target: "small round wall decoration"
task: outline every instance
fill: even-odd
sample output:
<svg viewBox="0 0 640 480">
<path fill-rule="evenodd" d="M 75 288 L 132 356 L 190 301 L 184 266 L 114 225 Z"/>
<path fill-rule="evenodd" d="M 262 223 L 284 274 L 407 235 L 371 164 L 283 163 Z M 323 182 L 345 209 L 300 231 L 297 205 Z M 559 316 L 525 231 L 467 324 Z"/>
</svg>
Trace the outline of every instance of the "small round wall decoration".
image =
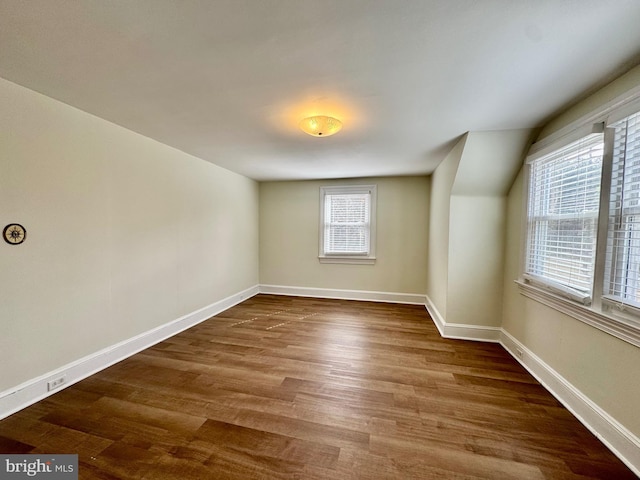
<svg viewBox="0 0 640 480">
<path fill-rule="evenodd" d="M 17 245 L 23 243 L 26 238 L 26 229 L 22 225 L 18 224 L 9 224 L 4 228 L 3 233 L 3 237 L 6 242 L 12 245 Z"/>
</svg>

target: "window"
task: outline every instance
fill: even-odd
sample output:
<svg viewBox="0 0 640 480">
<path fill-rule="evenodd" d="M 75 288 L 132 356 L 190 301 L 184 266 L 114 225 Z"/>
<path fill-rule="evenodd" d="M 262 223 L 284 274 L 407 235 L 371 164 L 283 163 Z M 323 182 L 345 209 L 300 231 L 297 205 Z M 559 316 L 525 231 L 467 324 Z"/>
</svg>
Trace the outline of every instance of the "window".
<svg viewBox="0 0 640 480">
<path fill-rule="evenodd" d="M 320 217 L 319 258 L 322 263 L 375 263 L 375 231 L 376 185 L 361 185 L 363 186 L 320 187 L 320 202 L 321 208 Z"/>
<path fill-rule="evenodd" d="M 590 303 L 594 269 L 599 204 L 603 146 L 602 134 L 594 134 L 531 162 L 528 219 L 527 261 L 525 272 L 529 280 L 553 287 L 570 297 L 586 304 Z"/>
<path fill-rule="evenodd" d="M 523 294 L 640 347 L 640 103 L 613 108 L 601 117 L 605 122 L 568 134 L 562 145 L 535 147 L 527 162 L 528 170 L 526 241 L 522 277 L 517 281 Z"/>
<path fill-rule="evenodd" d="M 612 125 L 613 132 L 612 149 L 612 170 L 610 195 L 606 269 L 605 280 L 605 298 L 628 306 L 640 307 L 640 112 Z"/>
</svg>

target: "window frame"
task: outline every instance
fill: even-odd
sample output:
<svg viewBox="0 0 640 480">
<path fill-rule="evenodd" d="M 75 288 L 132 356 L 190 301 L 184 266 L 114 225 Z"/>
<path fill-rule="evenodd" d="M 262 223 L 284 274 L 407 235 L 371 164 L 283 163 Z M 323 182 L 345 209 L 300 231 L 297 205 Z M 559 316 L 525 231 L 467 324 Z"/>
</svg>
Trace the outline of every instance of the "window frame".
<svg viewBox="0 0 640 480">
<path fill-rule="evenodd" d="M 526 222 L 526 229 L 524 245 L 522 273 L 521 277 L 528 282 L 586 305 L 591 304 L 594 290 L 595 263 L 599 229 L 599 213 L 602 200 L 600 192 L 597 197 L 598 212 L 552 213 L 554 201 L 558 199 L 549 183 L 539 185 L 542 190 L 547 191 L 547 195 L 543 195 L 537 198 L 538 202 L 532 209 L 531 200 L 531 180 L 533 176 L 533 171 L 540 162 L 544 170 L 546 164 L 557 169 L 558 161 L 565 160 L 565 154 L 575 158 L 577 151 L 581 151 L 588 147 L 593 148 L 593 143 L 604 143 L 604 124 L 596 124 L 589 131 L 583 130 L 576 133 L 576 138 L 572 137 L 556 148 L 528 158 L 526 164 L 527 177 Z M 534 226 L 560 220 L 564 217 L 568 220 L 574 220 L 585 224 L 590 218 L 594 223 L 592 270 L 593 270 L 589 288 L 585 290 L 579 288 L 572 280 L 570 275 L 564 283 L 559 279 L 541 275 L 537 272 L 529 271 L 529 266 L 534 263 L 539 265 L 553 259 L 538 255 L 534 258 L 530 256 L 534 245 L 544 245 L 550 240 L 546 238 L 533 240 L 530 235 L 535 231 L 535 237 L 539 237 L 539 229 Z M 600 171 L 598 183 L 601 189 L 603 163 L 603 159 L 600 163 Z M 544 213 L 532 214 L 533 209 L 537 211 L 544 208 Z M 544 249 L 545 253 L 552 254 L 552 247 Z M 556 182 L 557 177 L 547 179 L 552 183 Z M 543 170 L 539 175 L 550 176 Z M 579 177 L 570 178 L 574 183 Z"/>
<path fill-rule="evenodd" d="M 377 185 L 353 185 L 331 186 L 321 186 L 319 201 L 320 205 L 319 224 L 319 252 L 318 256 L 320 263 L 364 264 L 374 264 L 376 260 L 376 225 Z M 347 254 L 333 253 L 329 254 L 325 253 L 325 197 L 328 195 L 361 195 L 364 194 L 370 194 L 369 217 L 369 251 L 365 254 Z"/>
<path fill-rule="evenodd" d="M 550 141 L 546 140 L 532 146 L 524 166 L 523 202 L 522 209 L 520 272 L 519 278 L 515 280 L 521 294 L 636 346 L 640 348 L 640 309 L 633 305 L 622 304 L 604 293 L 605 274 L 607 267 L 607 255 L 609 224 L 609 214 L 613 161 L 613 142 L 614 130 L 610 127 L 619 121 L 635 113 L 640 111 L 640 90 L 634 95 L 624 100 L 618 100 L 603 108 L 600 113 L 590 115 L 579 123 L 570 125 L 571 129 L 566 128 L 561 131 L 564 135 L 558 135 Z M 586 305 L 579 299 L 552 285 L 537 282 L 526 274 L 529 216 L 530 162 L 560 149 L 592 132 L 594 125 L 600 123 L 604 124 L 604 143 L 596 239 L 594 275 L 590 305 Z"/>
<path fill-rule="evenodd" d="M 615 164 L 616 160 L 615 149 L 616 151 L 615 131 L 618 121 L 610 121 L 610 138 L 611 170 L 609 188 L 610 192 L 609 200 L 606 204 L 608 221 L 607 226 L 605 272 L 603 280 L 603 309 L 614 308 L 622 315 L 627 316 L 627 312 L 631 312 L 633 316 L 639 317 L 635 320 L 640 327 L 640 303 L 620 295 L 616 295 L 610 291 L 612 283 L 619 282 L 628 286 L 627 279 L 632 270 L 631 266 L 638 261 L 629 261 L 632 248 L 637 252 L 640 248 L 638 244 L 638 230 L 628 230 L 629 226 L 638 226 L 639 222 L 633 220 L 629 221 L 625 218 L 640 216 L 640 205 L 630 206 L 626 204 L 625 200 L 628 195 L 632 201 L 638 202 L 638 194 L 637 181 L 632 180 L 638 176 L 638 165 L 631 160 L 631 168 L 627 171 L 627 164 L 628 160 L 626 138 L 622 166 Z M 612 207 L 613 173 L 614 168 L 618 169 L 618 178 L 623 177 L 621 194 L 616 195 L 616 207 Z M 624 225 L 626 243 L 635 242 L 635 247 L 625 248 L 620 241 L 621 225 Z M 632 116 L 636 116 L 636 122 L 640 121 L 640 106 L 639 111 L 620 119 L 625 120 Z M 626 275 L 619 275 L 619 264 L 625 264 Z M 631 175 L 632 183 L 628 184 L 625 180 L 627 175 Z M 635 143 L 640 140 L 640 134 L 634 138 Z M 612 227 L 611 220 L 616 222 L 617 227 Z M 639 134 L 637 122 L 635 134 Z M 620 254 L 626 260 L 620 262 Z M 636 154 L 640 158 L 640 148 Z M 631 187 L 628 191 L 624 185 Z M 639 283 L 637 277 L 635 283 Z M 638 256 L 635 252 L 633 256 Z"/>
</svg>

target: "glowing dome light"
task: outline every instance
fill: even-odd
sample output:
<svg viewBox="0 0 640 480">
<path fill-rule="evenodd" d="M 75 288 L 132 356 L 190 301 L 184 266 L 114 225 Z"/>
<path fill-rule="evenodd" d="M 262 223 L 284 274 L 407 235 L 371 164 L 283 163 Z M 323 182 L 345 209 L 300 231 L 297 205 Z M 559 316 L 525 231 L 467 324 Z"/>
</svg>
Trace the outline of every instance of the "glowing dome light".
<svg viewBox="0 0 640 480">
<path fill-rule="evenodd" d="M 335 118 L 327 116 L 312 116 L 302 120 L 299 125 L 304 132 L 312 136 L 321 137 L 331 136 L 341 130 L 342 126 L 342 122 Z"/>
</svg>

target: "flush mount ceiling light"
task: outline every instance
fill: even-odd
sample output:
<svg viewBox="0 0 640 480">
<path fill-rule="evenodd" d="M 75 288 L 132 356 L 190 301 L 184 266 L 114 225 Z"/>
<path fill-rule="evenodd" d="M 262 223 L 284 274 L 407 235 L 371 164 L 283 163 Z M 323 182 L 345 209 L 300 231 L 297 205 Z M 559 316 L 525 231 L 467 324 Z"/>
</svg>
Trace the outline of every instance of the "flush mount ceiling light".
<svg viewBox="0 0 640 480">
<path fill-rule="evenodd" d="M 336 118 L 325 116 L 312 116 L 302 120 L 299 125 L 304 132 L 310 135 L 318 137 L 323 137 L 333 135 L 342 129 L 342 122 Z"/>
</svg>

